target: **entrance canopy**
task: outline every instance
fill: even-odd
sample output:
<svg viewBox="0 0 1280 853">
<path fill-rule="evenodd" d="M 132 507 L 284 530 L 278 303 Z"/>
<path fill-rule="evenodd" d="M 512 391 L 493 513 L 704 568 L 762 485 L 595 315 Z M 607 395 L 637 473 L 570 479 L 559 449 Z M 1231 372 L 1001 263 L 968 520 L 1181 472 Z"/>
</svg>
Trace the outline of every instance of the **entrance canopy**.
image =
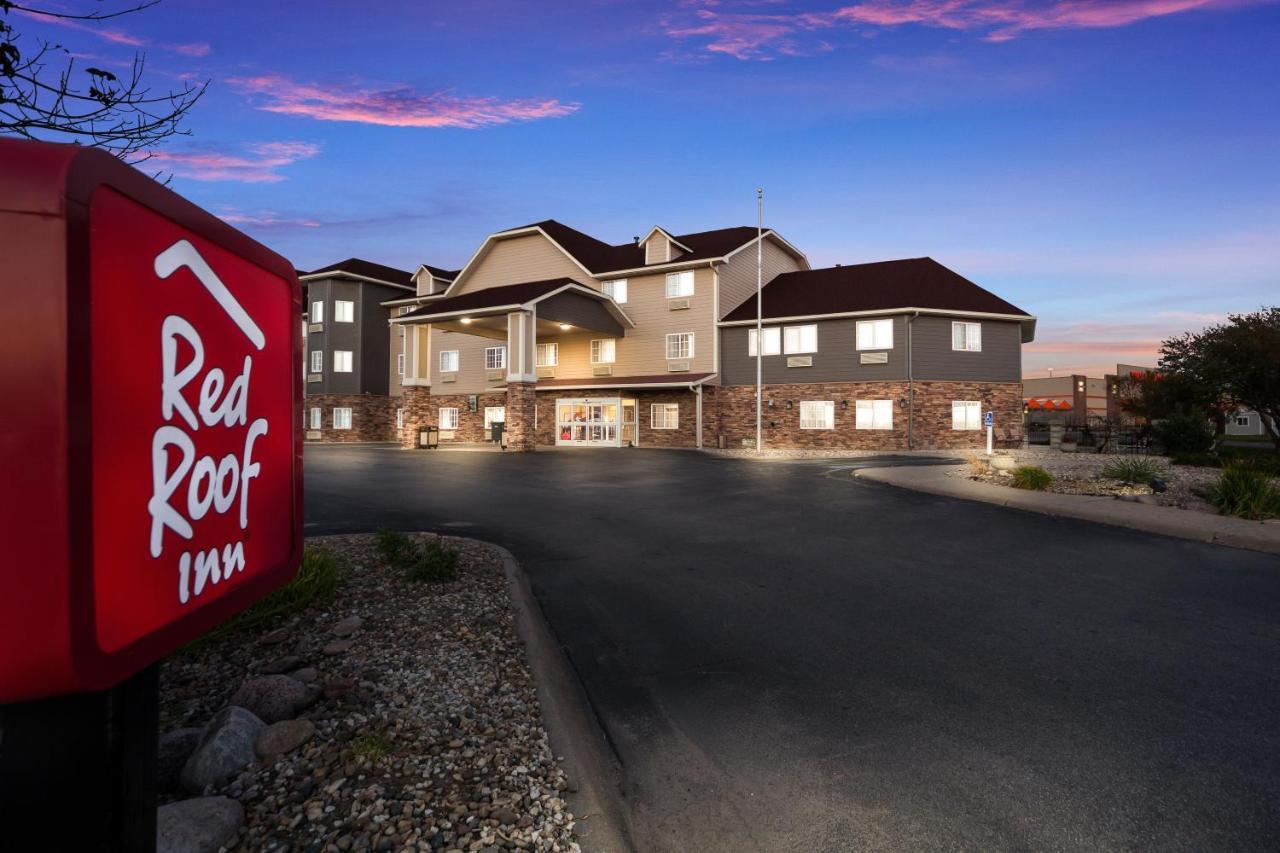
<svg viewBox="0 0 1280 853">
<path fill-rule="evenodd" d="M 636 325 L 610 296 L 568 278 L 561 278 L 493 287 L 431 302 L 390 321 L 397 324 L 430 324 L 447 330 L 504 340 L 508 335 L 508 315 L 514 312 L 530 312 L 536 319 L 536 334 L 541 335 L 556 335 L 571 331 L 591 331 L 619 337 Z"/>
</svg>

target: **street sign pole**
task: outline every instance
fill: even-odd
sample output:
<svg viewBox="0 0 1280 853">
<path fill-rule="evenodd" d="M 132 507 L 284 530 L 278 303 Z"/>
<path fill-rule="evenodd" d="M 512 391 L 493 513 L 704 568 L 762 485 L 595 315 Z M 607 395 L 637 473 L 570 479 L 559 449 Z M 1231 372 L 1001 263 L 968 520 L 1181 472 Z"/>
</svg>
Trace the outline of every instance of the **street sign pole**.
<svg viewBox="0 0 1280 853">
<path fill-rule="evenodd" d="M 984 423 L 986 431 L 986 453 L 989 457 L 993 455 L 993 433 L 994 415 L 993 411 L 988 411 L 984 413 Z"/>
</svg>

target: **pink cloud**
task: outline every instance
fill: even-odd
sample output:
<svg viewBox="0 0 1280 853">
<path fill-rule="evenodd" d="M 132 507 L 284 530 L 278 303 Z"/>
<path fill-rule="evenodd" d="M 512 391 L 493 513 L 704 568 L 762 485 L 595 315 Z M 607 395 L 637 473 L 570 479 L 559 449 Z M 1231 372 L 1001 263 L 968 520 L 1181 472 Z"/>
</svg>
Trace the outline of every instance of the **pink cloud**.
<svg viewBox="0 0 1280 853">
<path fill-rule="evenodd" d="M 301 116 L 328 121 L 340 121 L 399 127 L 451 127 L 471 129 L 502 124 L 566 116 L 578 110 L 579 104 L 562 102 L 555 99 L 518 99 L 506 100 L 490 97 L 456 96 L 443 91 L 425 92 L 406 86 L 378 89 L 296 82 L 280 75 L 269 74 L 252 77 L 232 78 L 226 82 L 239 90 L 261 98 L 258 108 L 270 112 Z"/>
<path fill-rule="evenodd" d="M 38 23 L 51 25 L 87 34 L 110 43 L 137 48 L 149 47 L 153 44 L 146 39 L 116 27 L 102 25 L 100 21 L 56 17 L 22 9 L 15 9 L 16 14 Z M 171 44 L 161 43 L 154 46 L 166 51 L 186 56 L 203 57 L 211 54 L 212 48 L 208 43 L 197 42 L 182 44 Z"/>
<path fill-rule="evenodd" d="M 219 212 L 218 216 L 227 223 L 242 227 L 271 228 L 320 228 L 324 223 L 315 219 L 300 217 L 292 217 L 279 214 L 273 211 L 243 212 L 235 208 L 228 207 Z"/>
<path fill-rule="evenodd" d="M 209 148 L 192 149 L 181 151 L 162 150 L 153 152 L 147 163 L 178 176 L 203 181 L 236 181 L 246 183 L 275 183 L 285 180 L 285 176 L 277 172 L 280 168 L 314 156 L 320 151 L 319 146 L 310 143 L 290 141 L 245 144 L 243 153 L 235 153 Z"/>
<path fill-rule="evenodd" d="M 169 45 L 166 49 L 181 55 L 193 57 L 202 57 L 207 56 L 212 52 L 212 48 L 208 43 L 202 42 L 193 43 Z"/>
</svg>

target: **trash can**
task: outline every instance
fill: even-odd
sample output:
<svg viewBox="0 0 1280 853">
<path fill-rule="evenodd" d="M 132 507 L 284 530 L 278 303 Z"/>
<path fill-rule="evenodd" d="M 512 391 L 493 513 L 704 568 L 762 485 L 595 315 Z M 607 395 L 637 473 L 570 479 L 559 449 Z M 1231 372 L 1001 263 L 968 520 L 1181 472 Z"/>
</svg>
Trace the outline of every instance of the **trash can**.
<svg viewBox="0 0 1280 853">
<path fill-rule="evenodd" d="M 504 444 L 505 422 L 493 422 L 490 427 L 490 431 L 491 435 L 490 440 L 494 443 L 501 446 Z"/>
<path fill-rule="evenodd" d="M 428 426 L 421 429 L 419 435 L 419 447 L 427 449 L 438 449 L 439 443 L 439 429 L 434 426 Z"/>
</svg>

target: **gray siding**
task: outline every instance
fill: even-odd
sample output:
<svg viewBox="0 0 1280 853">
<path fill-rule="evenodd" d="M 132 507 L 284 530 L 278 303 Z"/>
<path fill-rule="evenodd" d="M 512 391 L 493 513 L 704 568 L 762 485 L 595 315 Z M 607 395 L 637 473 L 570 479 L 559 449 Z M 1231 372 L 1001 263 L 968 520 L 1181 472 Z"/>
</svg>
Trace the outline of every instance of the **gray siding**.
<svg viewBox="0 0 1280 853">
<path fill-rule="evenodd" d="M 567 292 L 555 295 L 537 304 L 536 310 L 539 319 L 565 323 L 585 329 L 608 333 L 620 337 L 624 335 L 624 329 L 603 304 L 597 300 L 577 293 Z"/>
<path fill-rule="evenodd" d="M 307 315 L 309 323 L 311 301 L 325 302 L 323 331 L 308 333 L 306 373 L 310 374 L 310 352 L 316 350 L 324 351 L 324 367 L 321 381 L 304 383 L 306 396 L 321 394 L 356 394 L 365 393 L 383 395 L 389 394 L 389 379 L 387 365 L 390 358 L 390 334 L 387 323 L 390 313 L 380 302 L 408 295 L 404 290 L 338 278 L 309 281 L 307 289 Z M 338 299 L 353 302 L 353 322 L 335 322 L 335 303 Z M 334 351 L 350 351 L 352 355 L 352 371 L 348 373 L 335 373 L 334 368 Z"/>
<path fill-rule="evenodd" d="M 970 380 L 1000 382 L 1021 382 L 1021 343 L 1020 326 L 1017 322 L 982 320 L 982 350 L 978 352 L 953 351 L 951 329 L 952 318 L 923 315 L 913 321 L 913 373 L 916 380 Z M 959 320 L 973 321 L 966 318 L 955 318 Z"/>
<path fill-rule="evenodd" d="M 816 321 L 818 328 L 817 352 L 812 354 L 813 367 L 788 368 L 786 354 L 764 356 L 762 367 L 763 382 L 767 384 L 856 381 L 890 381 L 906 379 L 906 337 L 905 316 L 895 316 L 893 345 L 886 364 L 862 364 L 856 345 L 856 318 L 850 318 Z M 755 383 L 756 359 L 749 354 L 749 327 L 737 326 L 723 328 L 721 360 L 722 385 L 746 385 Z M 766 329 L 779 324 L 764 323 Z"/>
</svg>

